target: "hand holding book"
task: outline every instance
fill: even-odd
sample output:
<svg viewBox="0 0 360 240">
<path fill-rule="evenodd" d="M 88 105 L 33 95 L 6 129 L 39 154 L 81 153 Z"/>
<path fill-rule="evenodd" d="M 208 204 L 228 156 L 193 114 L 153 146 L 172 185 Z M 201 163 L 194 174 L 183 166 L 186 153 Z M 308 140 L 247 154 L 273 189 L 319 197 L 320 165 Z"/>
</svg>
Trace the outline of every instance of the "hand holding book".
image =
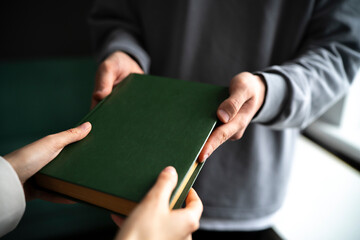
<svg viewBox="0 0 360 240">
<path fill-rule="evenodd" d="M 215 129 L 210 136 L 199 156 L 199 161 L 203 162 L 221 145 L 228 140 L 239 140 L 244 133 L 248 125 L 264 103 L 266 91 L 266 84 L 260 76 L 252 74 L 248 72 L 243 72 L 234 76 L 230 83 L 229 91 L 230 95 L 228 99 L 224 100 L 218 107 L 217 111 L 217 115 L 223 125 Z M 107 59 L 105 59 L 99 67 L 97 72 L 92 102 L 92 107 L 111 93 L 113 88 L 118 84 L 130 73 L 144 73 L 135 60 L 125 53 L 120 51 L 112 53 Z"/>
<path fill-rule="evenodd" d="M 179 210 L 173 210 L 169 209 L 169 201 L 171 194 L 175 187 L 177 182 L 177 175 L 176 170 L 172 167 L 166 167 L 159 175 L 155 184 L 140 203 L 135 209 L 124 224 L 116 239 L 128 239 L 129 236 L 132 239 L 144 239 L 144 236 L 152 236 L 153 239 L 184 239 L 189 236 L 198 228 L 199 222 L 203 207 L 201 201 L 196 193 L 193 189 L 190 191 L 186 200 L 186 208 Z M 27 180 L 37 172 L 45 165 L 54 159 L 66 145 L 80 140 L 87 136 L 91 129 L 91 124 L 86 122 L 75 128 L 55 134 L 50 135 L 8 154 L 4 157 L 14 169 L 23 185 L 27 200 L 34 198 L 40 198 L 44 200 L 60 203 L 73 203 L 73 201 L 60 197 L 55 194 L 48 193 L 27 184 Z M 120 226 L 121 218 L 113 214 L 114 221 Z"/>
<path fill-rule="evenodd" d="M 144 73 L 136 61 L 127 54 L 121 51 L 117 51 L 108 56 L 106 60 L 102 62 L 97 71 L 95 79 L 95 85 L 93 93 L 92 98 L 91 108 L 94 108 L 98 103 L 112 92 L 112 89 L 131 73 L 137 73 L 141 74 Z"/>
<path fill-rule="evenodd" d="M 127 239 L 155 239 L 159 240 L 164 239 L 191 239 L 191 234 L 198 229 L 201 215 L 203 208 L 201 201 L 194 189 L 191 189 L 186 200 L 186 207 L 182 209 L 171 210 L 168 205 L 172 191 L 174 190 L 177 180 L 177 175 L 176 170 L 172 167 L 166 167 L 160 174 L 155 184 L 140 203 L 126 220 L 116 215 L 112 215 L 112 217 L 115 222 L 121 229 L 116 238 L 116 240 Z"/>
<path fill-rule="evenodd" d="M 106 209 L 124 215 L 128 215 L 146 194 L 154 183 L 161 170 L 167 166 L 175 167 L 179 177 L 179 181 L 171 198 L 170 208 L 180 208 L 203 165 L 196 161 L 201 150 L 217 121 L 215 113 L 218 106 L 227 96 L 227 88 L 219 86 L 142 74 L 131 74 L 113 89 L 112 93 L 103 100 L 79 122 L 90 121 L 93 127 L 91 133 L 82 141 L 71 145 L 64 149 L 56 159 L 42 169 L 36 176 L 36 181 L 39 186 Z"/>
<path fill-rule="evenodd" d="M 27 180 L 40 170 L 43 167 L 56 157 L 66 145 L 80 140 L 87 136 L 91 129 L 91 123 L 86 122 L 75 128 L 55 134 L 49 135 L 43 138 L 6 155 L 4 157 L 12 166 L 17 174 L 24 188 L 26 200 L 30 200 L 34 198 L 40 198 L 44 200 L 60 203 L 73 203 L 73 201 L 60 197 L 55 194 L 42 191 L 27 182 Z"/>
<path fill-rule="evenodd" d="M 262 106 L 264 102 L 266 90 L 266 85 L 260 76 L 252 74 L 248 72 L 242 72 L 244 73 L 237 74 L 231 81 L 229 90 L 230 96 L 220 104 L 217 110 L 217 116 L 223 124 L 214 130 L 203 148 L 199 156 L 199 161 L 204 162 L 220 145 L 229 140 L 239 140 L 243 135 L 248 125 Z"/>
</svg>

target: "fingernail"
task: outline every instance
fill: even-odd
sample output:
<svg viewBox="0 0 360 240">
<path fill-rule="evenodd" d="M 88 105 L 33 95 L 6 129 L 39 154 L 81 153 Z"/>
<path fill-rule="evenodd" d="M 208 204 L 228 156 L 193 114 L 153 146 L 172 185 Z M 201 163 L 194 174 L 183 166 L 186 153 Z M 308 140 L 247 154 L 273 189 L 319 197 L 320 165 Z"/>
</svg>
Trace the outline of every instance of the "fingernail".
<svg viewBox="0 0 360 240">
<path fill-rule="evenodd" d="M 84 123 L 79 126 L 81 130 L 86 131 L 84 130 L 88 130 L 91 126 L 90 122 L 86 122 Z"/>
<path fill-rule="evenodd" d="M 221 109 L 218 111 L 218 113 L 223 120 L 224 122 L 228 122 L 229 121 L 229 117 L 228 113 Z"/>
<path fill-rule="evenodd" d="M 170 166 L 166 167 L 163 171 L 168 172 L 171 174 L 176 175 L 176 169 L 174 168 L 175 167 Z"/>
</svg>

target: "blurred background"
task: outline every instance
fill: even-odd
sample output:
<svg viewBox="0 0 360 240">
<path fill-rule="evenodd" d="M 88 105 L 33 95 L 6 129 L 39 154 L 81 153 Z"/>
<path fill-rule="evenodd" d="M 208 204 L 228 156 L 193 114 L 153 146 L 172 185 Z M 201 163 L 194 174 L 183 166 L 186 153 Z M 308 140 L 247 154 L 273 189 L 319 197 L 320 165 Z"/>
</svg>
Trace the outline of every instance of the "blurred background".
<svg viewBox="0 0 360 240">
<path fill-rule="evenodd" d="M 12 0 L 14 1 L 0 1 L 0 7 L 1 31 L 0 60 L 34 59 L 54 57 L 87 57 L 91 56 L 91 45 L 87 18 L 92 5 L 93 0 L 81 0 L 75 1 L 65 0 L 60 2 L 40 0 L 30 1 Z"/>
<path fill-rule="evenodd" d="M 14 0 L 0 2 L 0 155 L 4 155 L 48 134 L 64 130 L 73 126 L 89 111 L 91 94 L 93 86 L 96 64 L 92 55 L 91 41 L 87 19 L 93 0 L 61 1 L 47 1 L 43 0 L 25 1 Z M 291 181 L 289 185 L 289 196 L 274 228 L 281 235 L 288 239 L 360 239 L 360 233 L 357 226 L 360 221 L 360 174 L 360 109 L 357 105 L 360 101 L 360 82 L 359 74 L 350 92 L 318 120 L 303 132 L 297 152 Z M 83 204 L 64 205 L 35 200 L 27 203 L 26 212 L 17 229 L 7 235 L 2 239 L 74 239 L 89 238 L 112 239 L 117 229 L 108 212 Z"/>
</svg>

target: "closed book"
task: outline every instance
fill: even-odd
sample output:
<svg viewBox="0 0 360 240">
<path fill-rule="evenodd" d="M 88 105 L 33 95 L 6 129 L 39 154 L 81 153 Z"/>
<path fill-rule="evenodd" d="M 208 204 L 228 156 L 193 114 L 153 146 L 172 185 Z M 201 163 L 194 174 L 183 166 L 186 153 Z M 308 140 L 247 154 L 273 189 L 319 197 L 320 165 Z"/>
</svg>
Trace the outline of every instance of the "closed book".
<svg viewBox="0 0 360 240">
<path fill-rule="evenodd" d="M 167 166 L 174 166 L 178 174 L 178 182 L 172 194 L 170 201 L 170 208 L 180 208 L 203 165 L 197 161 L 197 157 L 217 122 L 216 111 L 219 105 L 228 96 L 228 91 L 226 87 L 148 75 L 131 74 L 114 88 L 111 94 L 102 101 L 82 119 L 81 123 L 88 121 L 92 124 L 92 130 L 83 140 L 66 146 L 61 153 L 35 176 L 36 183 L 41 187 L 87 203 L 92 204 L 123 215 L 128 215 L 145 195 L 155 182 L 159 173 Z"/>
</svg>

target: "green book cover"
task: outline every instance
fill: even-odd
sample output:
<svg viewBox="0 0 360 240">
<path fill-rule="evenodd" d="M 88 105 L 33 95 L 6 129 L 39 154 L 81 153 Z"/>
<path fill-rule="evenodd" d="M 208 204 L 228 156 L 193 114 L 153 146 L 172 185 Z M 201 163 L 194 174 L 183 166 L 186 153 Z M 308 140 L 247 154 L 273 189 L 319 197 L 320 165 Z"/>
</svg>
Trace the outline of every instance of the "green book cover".
<svg viewBox="0 0 360 240">
<path fill-rule="evenodd" d="M 167 166 L 174 166 L 178 174 L 178 183 L 174 191 L 169 205 L 174 208 L 180 207 L 203 165 L 197 162 L 198 155 L 217 122 L 216 112 L 219 105 L 228 95 L 228 89 L 225 87 L 148 75 L 131 74 L 114 88 L 112 93 L 87 114 L 80 123 L 88 121 L 92 124 L 92 129 L 88 136 L 82 140 L 65 147 L 59 156 L 42 169 L 36 177 L 36 181 L 40 186 L 127 216 L 133 208 L 145 195 L 155 182 L 159 173 Z"/>
</svg>

